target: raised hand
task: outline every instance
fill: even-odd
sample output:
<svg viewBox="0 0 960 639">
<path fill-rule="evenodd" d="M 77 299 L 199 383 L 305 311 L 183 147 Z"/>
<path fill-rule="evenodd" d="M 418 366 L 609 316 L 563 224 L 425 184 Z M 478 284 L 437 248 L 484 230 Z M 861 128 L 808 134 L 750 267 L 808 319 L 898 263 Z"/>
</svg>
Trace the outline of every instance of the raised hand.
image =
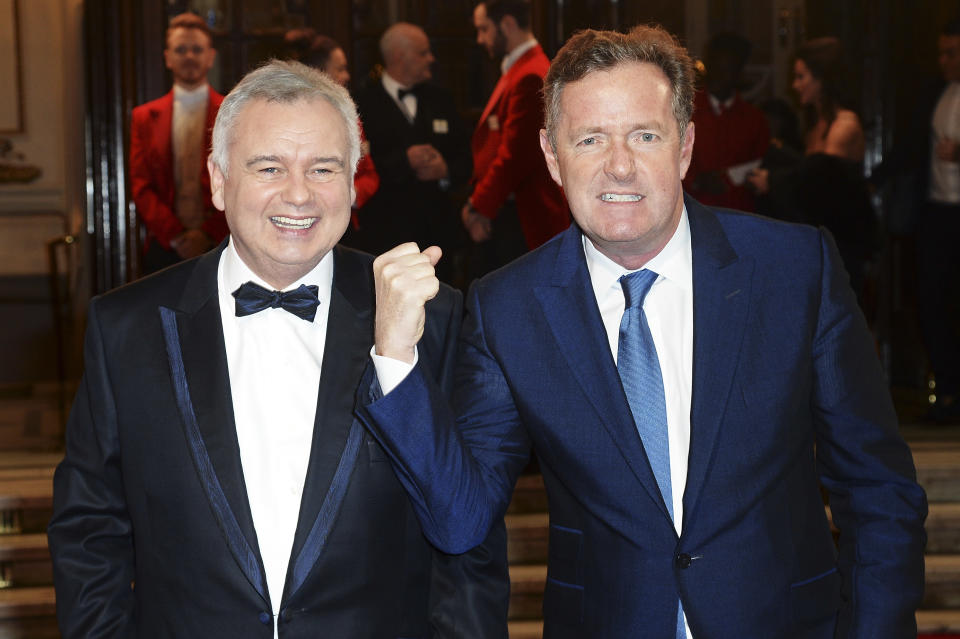
<svg viewBox="0 0 960 639">
<path fill-rule="evenodd" d="M 375 354 L 410 363 L 414 361 L 416 346 L 423 334 L 425 322 L 425 303 L 437 295 L 440 285 L 434 269 L 442 254 L 440 247 L 432 246 L 421 252 L 418 246 L 413 242 L 400 245 L 376 258 L 373 265 L 376 291 Z"/>
</svg>

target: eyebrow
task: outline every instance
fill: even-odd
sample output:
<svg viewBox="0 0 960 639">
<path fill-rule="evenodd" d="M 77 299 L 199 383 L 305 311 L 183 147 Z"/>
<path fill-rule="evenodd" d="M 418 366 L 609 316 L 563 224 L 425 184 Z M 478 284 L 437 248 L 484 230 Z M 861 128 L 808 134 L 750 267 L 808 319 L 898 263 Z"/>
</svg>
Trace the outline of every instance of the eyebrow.
<svg viewBox="0 0 960 639">
<path fill-rule="evenodd" d="M 318 164 L 334 164 L 341 168 L 345 165 L 343 159 L 338 156 L 318 156 L 313 158 L 310 163 L 311 165 Z M 246 168 L 264 162 L 273 162 L 278 163 L 282 162 L 281 156 L 272 155 L 260 155 L 250 158 L 245 164 Z"/>
</svg>

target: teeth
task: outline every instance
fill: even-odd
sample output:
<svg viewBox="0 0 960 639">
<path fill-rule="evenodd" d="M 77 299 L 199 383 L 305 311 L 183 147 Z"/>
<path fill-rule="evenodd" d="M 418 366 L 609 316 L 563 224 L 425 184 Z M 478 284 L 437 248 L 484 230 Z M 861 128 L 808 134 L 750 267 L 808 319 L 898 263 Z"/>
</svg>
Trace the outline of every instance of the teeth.
<svg viewBox="0 0 960 639">
<path fill-rule="evenodd" d="M 603 193 L 600 197 L 601 200 L 607 202 L 639 202 L 643 197 L 642 195 L 632 194 Z"/>
<path fill-rule="evenodd" d="M 270 218 L 271 222 L 278 226 L 283 228 L 300 229 L 306 229 L 311 227 L 317 220 L 317 218 L 310 218 L 296 219 L 280 216 L 274 216 Z"/>
</svg>

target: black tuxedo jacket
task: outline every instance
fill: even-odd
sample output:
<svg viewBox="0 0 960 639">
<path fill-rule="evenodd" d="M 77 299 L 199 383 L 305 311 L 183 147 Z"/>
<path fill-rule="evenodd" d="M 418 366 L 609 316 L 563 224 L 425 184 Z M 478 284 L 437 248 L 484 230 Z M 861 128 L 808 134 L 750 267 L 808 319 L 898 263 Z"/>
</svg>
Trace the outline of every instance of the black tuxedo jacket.
<svg viewBox="0 0 960 639">
<path fill-rule="evenodd" d="M 382 86 L 382 81 L 372 82 L 357 95 L 357 102 L 373 161 L 380 177 L 380 185 L 377 193 L 360 212 L 361 226 L 370 238 L 370 249 L 377 254 L 404 241 L 415 241 L 422 245 L 437 244 L 446 249 L 453 246 L 461 229 L 457 204 L 451 198 L 469 182 L 472 169 L 468 132 L 449 93 L 438 86 L 427 83 L 416 86 L 417 112 L 412 124 Z M 416 144 L 431 144 L 442 154 L 448 166 L 449 184 L 441 185 L 439 181 L 419 181 L 407 160 L 406 149 Z"/>
<path fill-rule="evenodd" d="M 67 429 L 66 456 L 54 475 L 54 513 L 49 528 L 60 625 L 63 637 L 273 637 L 272 609 L 263 568 L 245 488 L 234 421 L 216 282 L 220 251 L 214 251 L 91 301 L 85 352 L 85 371 Z M 355 392 L 373 341 L 374 297 L 370 256 L 337 247 L 334 256 L 334 279 L 313 440 L 297 528 L 277 623 L 280 637 L 416 638 L 421 637 L 506 637 L 507 582 L 504 532 L 502 525 L 487 548 L 464 556 L 442 556 L 429 546 L 384 452 L 354 418 Z M 445 287 L 430 306 L 420 357 L 441 384 L 448 385 L 462 308 L 459 293 Z"/>
</svg>

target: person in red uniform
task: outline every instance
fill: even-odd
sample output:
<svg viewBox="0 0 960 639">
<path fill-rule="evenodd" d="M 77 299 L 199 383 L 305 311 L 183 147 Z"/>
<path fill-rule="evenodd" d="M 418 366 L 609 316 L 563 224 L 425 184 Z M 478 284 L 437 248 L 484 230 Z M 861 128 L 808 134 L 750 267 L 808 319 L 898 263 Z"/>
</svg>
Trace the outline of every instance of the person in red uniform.
<svg viewBox="0 0 960 639">
<path fill-rule="evenodd" d="M 145 274 L 201 254 L 219 243 L 228 233 L 225 218 L 212 206 L 206 160 L 211 145 L 210 134 L 223 97 L 207 84 L 207 75 L 214 63 L 216 53 L 209 28 L 200 16 L 185 12 L 171 19 L 166 35 L 165 62 L 173 77 L 174 88 L 162 97 L 134 108 L 132 113 L 129 164 L 131 191 L 139 219 L 146 228 L 147 236 L 141 267 Z"/>
<path fill-rule="evenodd" d="M 696 143 L 691 164 L 683 183 L 685 190 L 703 204 L 749 211 L 754 211 L 754 196 L 745 183 L 746 173 L 757 166 L 769 147 L 770 134 L 768 124 L 762 111 L 742 98 L 737 88 L 740 83 L 742 70 L 750 54 L 751 46 L 747 39 L 732 33 L 719 33 L 708 42 L 704 61 L 706 69 L 705 87 L 695 93 L 693 121 L 696 133 Z"/>
<path fill-rule="evenodd" d="M 478 42 L 494 58 L 502 57 L 502 75 L 489 99 L 472 137 L 473 171 L 473 193 L 461 213 L 462 220 L 475 243 L 491 240 L 496 246 L 493 266 L 498 266 L 543 243 L 569 226 L 569 211 L 562 193 L 550 177 L 539 146 L 539 131 L 543 125 L 542 83 L 550 63 L 531 31 L 529 2 L 522 0 L 491 0 L 477 4 L 473 17 Z"/>
</svg>

